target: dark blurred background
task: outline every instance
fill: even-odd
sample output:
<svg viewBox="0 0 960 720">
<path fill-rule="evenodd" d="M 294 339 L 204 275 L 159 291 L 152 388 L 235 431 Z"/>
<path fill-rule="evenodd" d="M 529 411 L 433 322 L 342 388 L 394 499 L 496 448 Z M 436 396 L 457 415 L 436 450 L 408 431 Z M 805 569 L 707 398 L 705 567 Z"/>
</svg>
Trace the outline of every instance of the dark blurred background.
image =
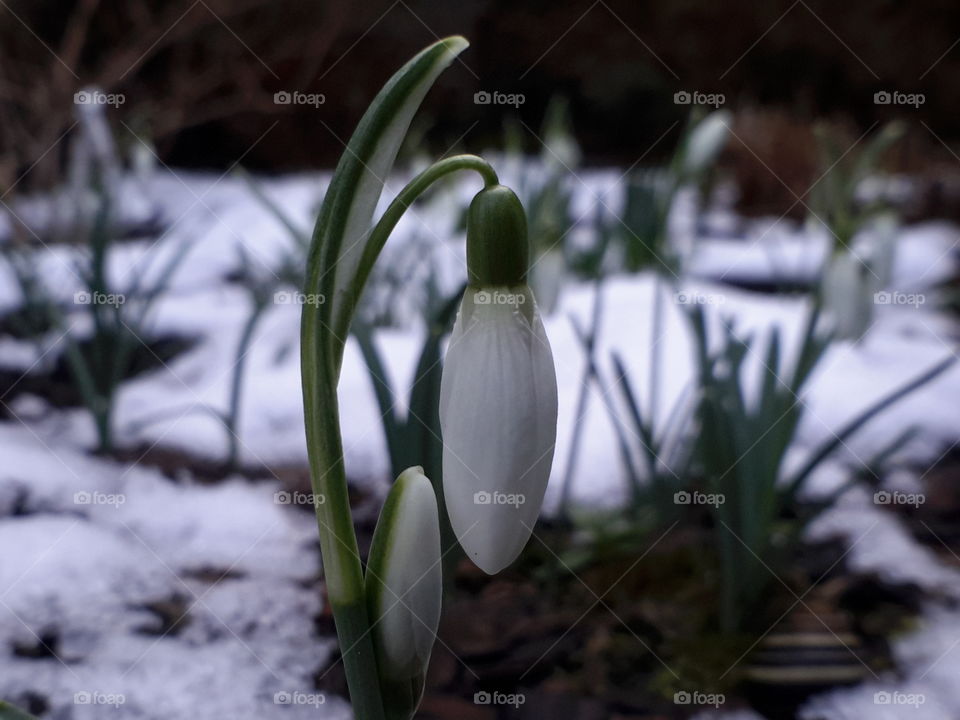
<svg viewBox="0 0 960 720">
<path fill-rule="evenodd" d="M 567 97 L 586 164 L 626 164 L 667 155 L 690 107 L 673 102 L 677 91 L 723 94 L 751 148 L 732 143 L 724 162 L 740 176 L 743 211 L 781 211 L 790 205 L 790 192 L 769 174 L 772 169 L 792 188 L 805 189 L 814 170 L 811 119 L 828 117 L 854 138 L 879 122 L 901 115 L 911 120 L 909 135 L 888 161 L 946 187 L 960 166 L 951 149 L 960 138 L 960 97 L 954 82 L 960 71 L 960 5 L 946 0 L 892 0 L 760 2 L 743 0 L 725 2 L 601 0 L 575 2 L 495 0 L 369 2 L 257 0 L 5 0 L 0 17 L 0 189 L 32 167 L 19 190 L 51 186 L 65 162 L 60 138 L 72 126 L 72 93 L 89 84 L 126 97 L 112 119 L 140 137 L 151 137 L 162 160 L 172 166 L 226 168 L 239 160 L 250 169 L 276 171 L 333 165 L 365 105 L 393 68 L 436 37 L 464 33 L 473 45 L 430 95 L 413 134 L 436 151 L 488 148 L 502 143 L 505 112 L 516 113 L 528 128 L 539 128 L 547 103 L 555 96 Z M 473 94 L 482 90 L 524 94 L 520 107 L 474 104 Z M 273 98 L 278 91 L 324 94 L 323 105 L 277 105 Z M 875 92 L 922 93 L 920 105 L 876 105 Z M 938 186 L 932 194 L 938 213 L 952 215 L 951 191 Z M 531 131 L 527 138 L 532 149 L 540 145 Z"/>
</svg>

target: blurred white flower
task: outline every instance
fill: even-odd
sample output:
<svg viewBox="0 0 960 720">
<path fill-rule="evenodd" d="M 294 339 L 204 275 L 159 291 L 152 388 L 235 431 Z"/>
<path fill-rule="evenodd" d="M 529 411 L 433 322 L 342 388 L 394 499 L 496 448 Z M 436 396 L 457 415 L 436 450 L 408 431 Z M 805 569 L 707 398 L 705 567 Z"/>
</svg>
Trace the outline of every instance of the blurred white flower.
<svg viewBox="0 0 960 720">
<path fill-rule="evenodd" d="M 867 263 L 851 250 L 846 250 L 829 258 L 822 277 L 822 295 L 824 307 L 831 321 L 834 335 L 837 339 L 859 340 L 869 327 L 873 313 L 874 293 L 876 285 L 876 279 Z"/>
<path fill-rule="evenodd" d="M 696 125 L 689 136 L 683 156 L 681 172 L 686 179 L 694 179 L 708 168 L 715 160 L 727 142 L 733 117 L 728 110 L 718 110 L 711 113 Z"/>
</svg>

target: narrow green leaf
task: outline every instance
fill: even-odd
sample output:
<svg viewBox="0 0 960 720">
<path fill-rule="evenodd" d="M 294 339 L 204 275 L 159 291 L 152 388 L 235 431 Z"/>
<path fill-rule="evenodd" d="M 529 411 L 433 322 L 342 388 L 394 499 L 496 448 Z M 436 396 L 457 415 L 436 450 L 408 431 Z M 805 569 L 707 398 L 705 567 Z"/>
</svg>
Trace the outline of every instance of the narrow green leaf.
<svg viewBox="0 0 960 720">
<path fill-rule="evenodd" d="M 353 294 L 358 294 L 363 289 L 355 286 L 356 275 L 370 230 L 374 212 L 385 182 L 392 169 L 396 156 L 413 116 L 436 78 L 468 44 L 464 38 L 457 36 L 439 41 L 414 57 L 390 79 L 373 101 L 361 120 L 338 164 L 323 202 L 313 236 L 308 263 L 309 272 L 304 293 L 325 296 L 318 313 L 304 312 L 304 322 L 321 323 L 324 343 L 335 368 L 339 367 L 343 344 L 349 328 Z"/>
<path fill-rule="evenodd" d="M 812 471 L 827 457 L 871 419 L 897 401 L 938 377 L 956 362 L 956 358 L 951 356 L 893 392 L 887 395 L 852 419 L 837 433 L 813 452 L 806 464 L 786 484 L 786 494 L 791 497 L 795 494 Z"/>
<path fill-rule="evenodd" d="M 649 480 L 651 480 L 656 476 L 659 449 L 656 445 L 656 440 L 653 433 L 653 428 L 645 421 L 634 391 L 627 369 L 618 353 L 612 352 L 612 359 L 617 377 L 621 378 L 621 392 L 636 430 L 636 435 L 641 442 L 646 460 Z"/>
<path fill-rule="evenodd" d="M 295 243 L 305 251 L 309 247 L 310 239 L 309 230 L 298 225 L 270 196 L 250 173 L 241 168 L 236 171 L 237 175 L 245 182 L 253 195 L 263 206 L 286 230 Z"/>
<path fill-rule="evenodd" d="M 607 392 L 604 388 L 604 384 L 593 356 L 593 343 L 595 339 L 591 339 L 591 334 L 584 330 L 577 322 L 572 315 L 570 318 L 574 333 L 584 350 L 587 365 L 583 381 L 585 386 L 588 381 L 592 380 L 598 387 L 605 408 L 616 433 L 619 451 L 630 482 L 630 488 L 636 500 L 641 490 L 641 480 L 638 472 L 634 467 L 628 442 L 626 437 L 621 419 L 615 410 Z M 582 418 L 583 414 L 581 411 L 577 416 Z"/>
<path fill-rule="evenodd" d="M 386 368 L 376 347 L 371 329 L 366 323 L 358 322 L 353 329 L 353 334 L 360 349 L 375 396 L 381 416 L 381 422 L 391 463 L 391 474 L 398 475 L 408 464 L 398 467 L 403 460 L 403 443 L 401 439 L 401 424 L 397 419 L 395 411 L 395 397 L 387 379 Z"/>
<path fill-rule="evenodd" d="M 336 390 L 343 350 L 356 297 L 363 289 L 356 276 L 370 234 L 372 218 L 384 184 L 414 114 L 438 74 L 469 44 L 460 36 L 436 42 L 409 61 L 386 83 L 362 118 L 336 168 L 319 213 L 308 256 L 304 293 L 317 301 L 304 304 L 301 319 L 301 369 L 307 445 L 313 490 L 327 500 L 316 508 L 328 596 L 333 609 L 355 716 L 372 720 L 385 717 L 363 589 L 363 578 L 347 488 Z"/>
</svg>

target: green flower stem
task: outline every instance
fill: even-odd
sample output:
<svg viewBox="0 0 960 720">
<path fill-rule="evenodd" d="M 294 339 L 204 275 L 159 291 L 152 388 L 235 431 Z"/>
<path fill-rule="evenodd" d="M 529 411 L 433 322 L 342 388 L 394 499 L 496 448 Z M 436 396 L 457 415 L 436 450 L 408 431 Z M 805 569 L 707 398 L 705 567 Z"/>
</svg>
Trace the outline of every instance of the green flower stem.
<svg viewBox="0 0 960 720">
<path fill-rule="evenodd" d="M 401 190 L 388 207 L 371 232 L 360 261 L 346 318 L 351 318 L 359 302 L 362 291 L 377 259 L 387 239 L 408 207 L 435 182 L 450 173 L 461 170 L 474 170 L 483 178 L 485 188 L 498 185 L 498 177 L 491 165 L 478 156 L 465 154 L 446 158 L 435 163 L 415 177 Z M 333 328 L 335 337 L 340 344 L 337 368 L 342 360 L 342 344 L 349 331 L 349 321 Z"/>
<path fill-rule="evenodd" d="M 439 161 L 410 181 L 400 192 L 371 231 L 349 298 L 350 305 L 343 326 L 334 327 L 332 346 L 324 342 L 328 329 L 322 326 L 319 303 L 308 303 L 303 306 L 301 330 L 301 357 L 307 443 L 313 493 L 324 501 L 315 504 L 327 592 L 334 616 L 355 716 L 358 720 L 381 720 L 385 717 L 364 591 L 363 573 L 349 501 L 339 421 L 337 390 L 344 340 L 349 330 L 349 323 L 373 266 L 387 239 L 405 210 L 435 181 L 456 170 L 476 170 L 488 186 L 497 184 L 498 179 L 492 167 L 481 158 L 471 155 L 459 155 Z M 319 283 L 318 272 L 312 271 L 306 290 L 314 293 Z"/>
<path fill-rule="evenodd" d="M 319 355 L 322 345 L 317 331 L 318 323 L 305 322 L 302 329 L 303 377 L 309 457 L 313 492 L 323 502 L 315 503 L 327 593 L 334 616 L 355 717 L 359 720 L 384 720 L 385 715 L 380 693 L 378 675 L 364 592 L 362 568 L 350 508 L 344 467 L 336 389 L 337 383 L 331 363 Z M 309 305 L 304 305 L 304 315 L 308 316 Z"/>
</svg>

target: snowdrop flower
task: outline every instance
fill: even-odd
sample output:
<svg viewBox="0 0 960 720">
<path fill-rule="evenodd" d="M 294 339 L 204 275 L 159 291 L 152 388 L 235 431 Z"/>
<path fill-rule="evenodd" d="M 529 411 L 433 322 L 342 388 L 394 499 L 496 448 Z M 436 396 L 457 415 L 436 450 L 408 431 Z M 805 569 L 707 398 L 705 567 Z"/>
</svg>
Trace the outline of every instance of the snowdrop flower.
<svg viewBox="0 0 960 720">
<path fill-rule="evenodd" d="M 388 495 L 374 534 L 365 581 L 369 618 L 372 625 L 381 689 L 387 716 L 390 720 L 409 720 L 415 712 L 423 692 L 425 675 L 439 622 L 442 598 L 442 578 L 438 506 L 434 489 L 419 465 L 401 473 Z"/>
<path fill-rule="evenodd" d="M 731 112 L 724 110 L 713 112 L 696 125 L 688 138 L 683 156 L 681 172 L 686 178 L 695 178 L 712 164 L 726 143 L 730 132 L 730 126 L 732 119 Z"/>
<path fill-rule="evenodd" d="M 505 186 L 492 186 L 480 192 L 470 205 L 467 222 L 467 253 L 469 281 L 449 343 L 441 384 L 439 415 L 443 438 L 443 489 L 451 525 L 468 557 L 483 570 L 492 575 L 514 561 L 528 540 L 539 513 L 550 472 L 556 436 L 557 388 L 553 357 L 533 295 L 526 283 L 529 255 L 524 210 L 515 194 Z"/>
<path fill-rule="evenodd" d="M 833 334 L 837 339 L 859 340 L 869 328 L 873 312 L 874 294 L 876 286 L 875 279 L 868 264 L 850 249 L 828 258 L 823 274 L 821 290 L 823 303 L 833 322 Z"/>
</svg>

